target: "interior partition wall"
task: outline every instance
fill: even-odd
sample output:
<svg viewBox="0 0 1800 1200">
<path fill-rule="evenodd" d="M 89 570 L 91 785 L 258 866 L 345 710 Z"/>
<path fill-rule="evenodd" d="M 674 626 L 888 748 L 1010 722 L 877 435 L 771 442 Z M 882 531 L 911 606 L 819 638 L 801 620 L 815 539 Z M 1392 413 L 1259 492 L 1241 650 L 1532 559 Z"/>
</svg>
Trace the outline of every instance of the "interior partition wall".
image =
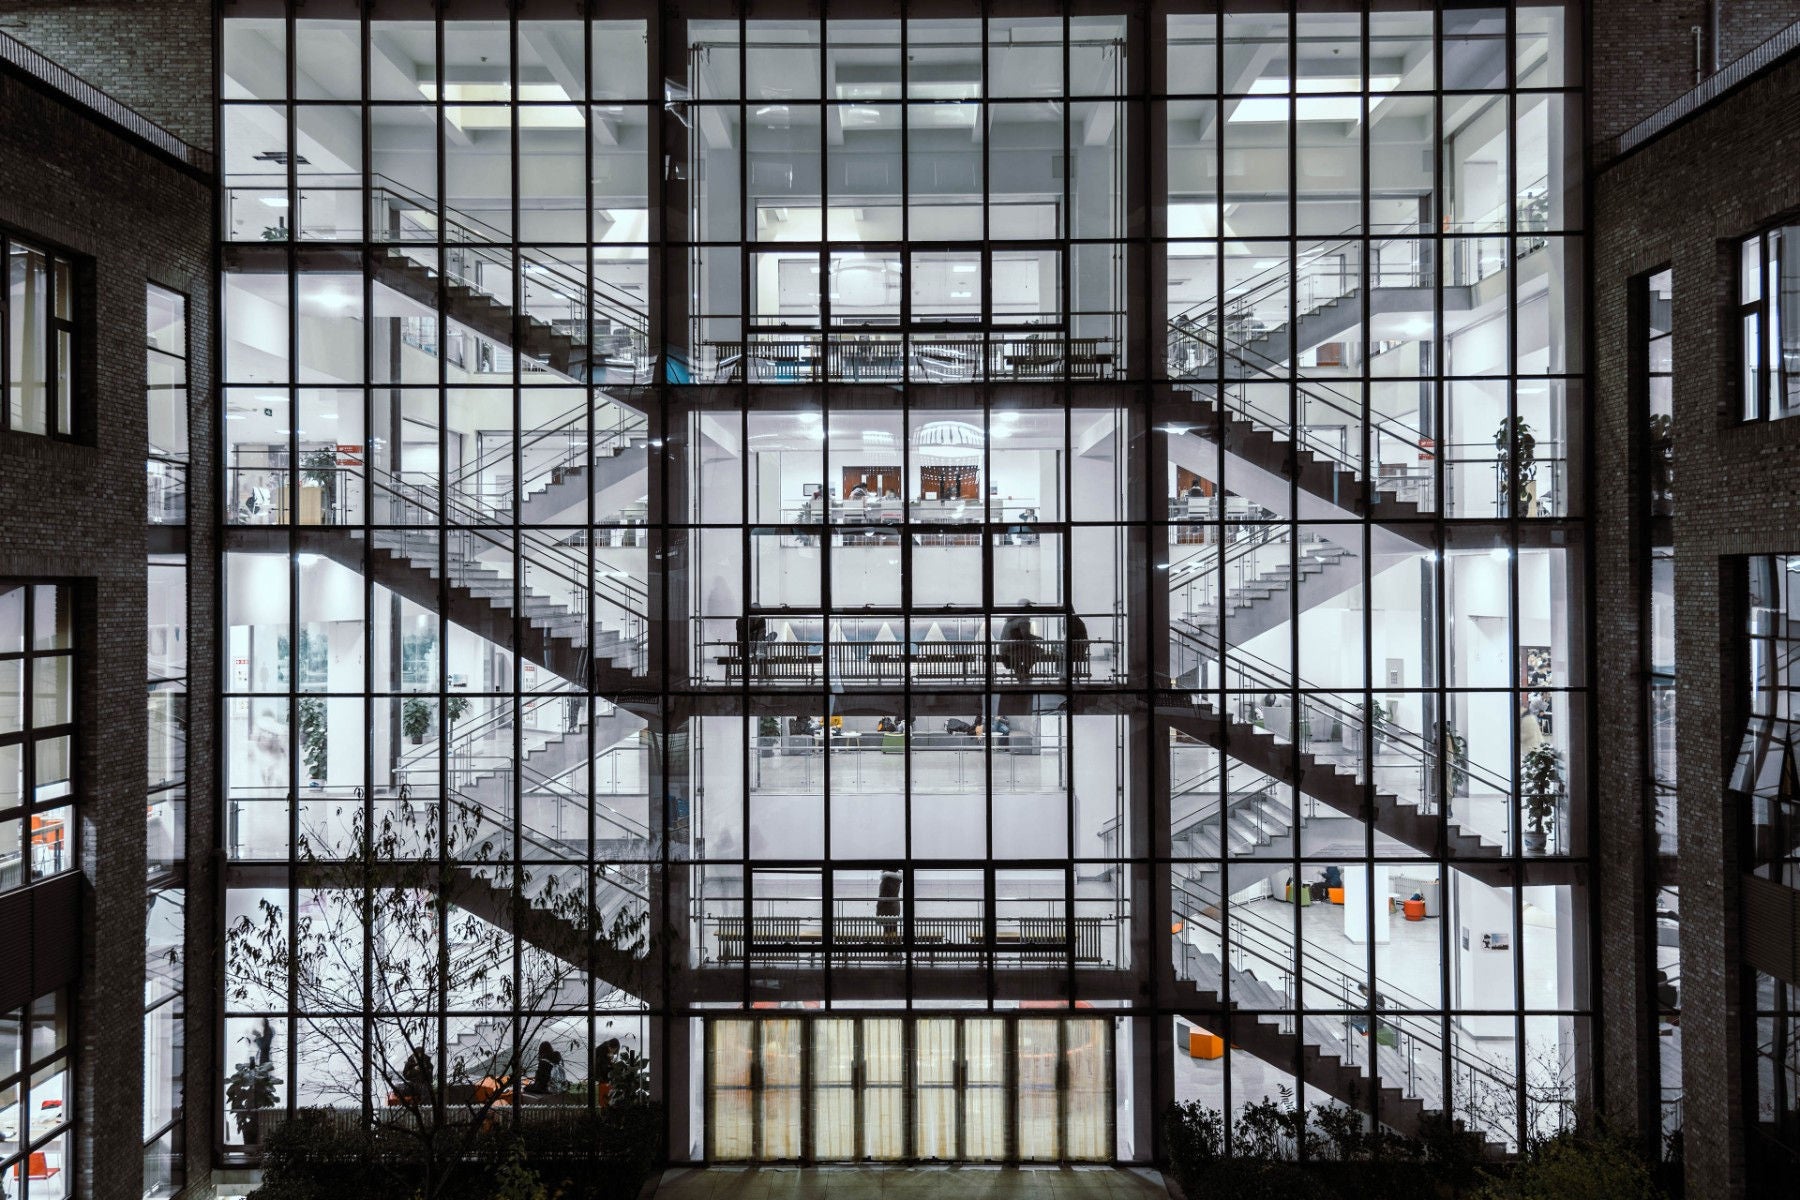
<svg viewBox="0 0 1800 1200">
<path fill-rule="evenodd" d="M 424 803 L 475 821 L 483 860 L 451 871 L 450 904 L 550 987 L 515 1001 L 446 992 L 421 1004 L 438 1077 L 477 1080 L 521 1044 L 553 1043 L 572 1105 L 614 1103 L 619 1057 L 646 1054 L 676 1159 L 1148 1159 L 1167 1103 L 1349 1105 L 1406 1134 L 1451 1111 L 1504 1150 L 1571 1119 L 1592 1061 L 1588 987 L 1582 371 L 1579 20 L 1563 7 L 1024 5 L 980 13 L 931 4 L 593 6 L 570 3 L 238 3 L 222 20 L 224 814 L 228 918 L 329 913 L 341 901 L 298 871 Z M 264 1115 L 301 1104 L 380 1109 L 395 1086 L 395 1015 L 366 988 L 270 987 L 227 954 L 226 1063 L 277 1079 L 274 1094 L 220 1122 L 227 1148 L 251 1153 Z M 569 889 L 607 936 L 545 976 L 533 965 L 569 953 L 549 915 Z"/>
</svg>

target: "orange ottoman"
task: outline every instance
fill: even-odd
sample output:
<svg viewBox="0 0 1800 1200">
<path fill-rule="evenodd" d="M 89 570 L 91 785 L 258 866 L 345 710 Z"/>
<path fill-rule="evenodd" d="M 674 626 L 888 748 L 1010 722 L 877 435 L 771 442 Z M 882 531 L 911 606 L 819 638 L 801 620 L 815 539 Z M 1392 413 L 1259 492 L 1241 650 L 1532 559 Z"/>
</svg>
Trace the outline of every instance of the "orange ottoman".
<svg viewBox="0 0 1800 1200">
<path fill-rule="evenodd" d="M 1425 901 L 1408 899 L 1403 904 L 1403 911 L 1404 919 L 1408 921 L 1421 921 L 1425 919 Z"/>
<path fill-rule="evenodd" d="M 1328 889 L 1328 898 L 1330 903 L 1336 905 L 1341 905 L 1344 903 L 1345 891 L 1343 887 L 1333 887 Z"/>
<path fill-rule="evenodd" d="M 1196 1029 L 1190 1031 L 1188 1050 L 1190 1057 L 1195 1059 L 1212 1060 L 1221 1058 L 1223 1054 L 1223 1040 L 1219 1036 Z"/>
</svg>

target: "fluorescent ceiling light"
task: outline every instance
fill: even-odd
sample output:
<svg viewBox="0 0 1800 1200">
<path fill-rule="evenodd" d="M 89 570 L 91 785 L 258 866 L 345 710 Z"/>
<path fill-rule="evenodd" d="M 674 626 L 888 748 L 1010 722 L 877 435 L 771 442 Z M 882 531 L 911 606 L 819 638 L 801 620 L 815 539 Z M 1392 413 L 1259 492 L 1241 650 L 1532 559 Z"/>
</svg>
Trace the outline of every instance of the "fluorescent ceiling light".
<svg viewBox="0 0 1800 1200">
<path fill-rule="evenodd" d="M 1302 98 L 1296 115 L 1299 121 L 1334 122 L 1356 122 L 1363 116 L 1362 81 L 1359 76 L 1313 76 L 1295 81 L 1292 88 Z M 1237 101 L 1227 123 L 1284 123 L 1288 120 L 1290 81 L 1283 77 L 1260 78 L 1252 83 L 1249 98 Z M 1368 108 L 1371 112 L 1380 102 L 1380 93 L 1392 91 L 1400 81 L 1399 75 L 1370 76 Z M 1348 95 L 1330 95 L 1343 92 L 1356 93 Z"/>
<path fill-rule="evenodd" d="M 443 97 L 447 102 L 458 103 L 506 102 L 511 101 L 543 103 L 568 103 L 571 98 L 559 83 L 534 83 L 520 84 L 515 93 L 508 83 L 450 83 L 444 86 Z M 435 101 L 439 96 L 436 82 L 419 82 L 419 88 L 426 99 Z"/>
<path fill-rule="evenodd" d="M 272 208 L 285 209 L 289 207 L 289 199 L 285 196 L 264 196 L 259 198 L 261 203 Z"/>
</svg>

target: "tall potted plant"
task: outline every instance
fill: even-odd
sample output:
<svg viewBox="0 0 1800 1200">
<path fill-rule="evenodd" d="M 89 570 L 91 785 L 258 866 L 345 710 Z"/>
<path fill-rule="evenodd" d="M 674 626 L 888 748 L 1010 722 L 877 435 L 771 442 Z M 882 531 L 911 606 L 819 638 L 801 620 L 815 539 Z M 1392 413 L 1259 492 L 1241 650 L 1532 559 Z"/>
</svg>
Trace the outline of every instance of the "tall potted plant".
<svg viewBox="0 0 1800 1200">
<path fill-rule="evenodd" d="M 1530 426 L 1522 417 L 1512 416 L 1501 421 L 1494 438 L 1496 449 L 1496 468 L 1502 495 L 1507 497 L 1514 512 L 1521 517 L 1535 515 L 1532 511 L 1537 467 L 1535 459 L 1535 436 Z M 1503 511 L 1500 515 L 1510 515 Z"/>
<path fill-rule="evenodd" d="M 1522 762 L 1521 785 L 1527 829 L 1524 835 L 1524 849 L 1531 853 L 1542 853 L 1546 849 L 1548 835 L 1556 820 L 1556 806 L 1564 787 L 1564 778 L 1561 752 L 1549 741 L 1538 743 L 1525 754 Z"/>
<path fill-rule="evenodd" d="M 225 1098 L 244 1142 L 252 1145 L 260 1142 L 260 1115 L 263 1110 L 274 1107 L 278 1101 L 277 1088 L 282 1081 L 275 1076 L 273 1063 L 252 1058 L 238 1064 L 227 1079 Z"/>
<path fill-rule="evenodd" d="M 317 697 L 303 697 L 298 704 L 299 733 L 301 738 L 303 767 L 307 781 L 322 781 L 326 777 L 328 748 L 325 700 Z"/>
</svg>

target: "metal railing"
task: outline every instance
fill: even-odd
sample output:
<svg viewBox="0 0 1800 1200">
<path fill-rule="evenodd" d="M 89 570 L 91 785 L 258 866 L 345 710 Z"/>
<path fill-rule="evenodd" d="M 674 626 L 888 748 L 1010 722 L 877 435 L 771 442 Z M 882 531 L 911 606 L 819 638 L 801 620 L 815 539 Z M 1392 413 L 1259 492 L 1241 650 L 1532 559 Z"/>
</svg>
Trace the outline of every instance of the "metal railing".
<svg viewBox="0 0 1800 1200">
<path fill-rule="evenodd" d="M 828 774 L 832 795 L 971 794 L 987 789 L 1002 794 L 1037 794 L 1064 790 L 1068 783 L 1066 743 L 1060 736 L 1020 731 L 979 735 L 926 731 L 841 730 L 832 732 L 775 734 L 754 737 L 749 791 L 754 795 L 819 795 Z"/>
<path fill-rule="evenodd" d="M 79 103 L 103 119 L 185 165 L 210 175 L 215 169 L 215 155 L 190 144 L 12 36 L 0 32 L 0 59 Z"/>
<path fill-rule="evenodd" d="M 1794 22 L 1655 113 L 1620 134 L 1613 146 L 1613 155 L 1621 156 L 1637 148 L 1781 60 L 1800 47 L 1800 22 Z"/>
<path fill-rule="evenodd" d="M 710 961 L 718 964 L 767 963 L 896 965 L 907 958 L 916 964 L 1023 966 L 1073 964 L 1087 966 L 1112 965 L 1107 943 L 1109 934 L 1116 935 L 1121 918 L 1066 916 L 1063 899 L 1041 900 L 1046 915 L 928 916 L 909 914 L 897 900 L 893 915 L 867 915 L 879 900 L 851 901 L 862 913 L 833 912 L 830 916 L 807 915 L 710 916 L 703 918 Z M 932 904 L 952 903 L 934 896 Z M 977 909 L 981 902 L 970 900 L 966 905 Z M 1002 901 L 1010 907 L 1021 902 Z"/>
<path fill-rule="evenodd" d="M 1116 642 L 1092 638 L 1077 642 L 1037 639 L 1026 642 L 992 639 L 864 642 L 786 641 L 699 641 L 696 646 L 696 667 L 717 664 L 728 681 L 774 684 L 837 682 L 877 685 L 897 684 L 905 680 L 978 684 L 992 681 L 1000 684 L 1049 685 L 1072 678 L 1079 681 L 1116 679 L 1123 666 L 1115 656 Z"/>
<path fill-rule="evenodd" d="M 911 381 L 953 383 L 1012 380 L 1107 379 L 1117 374 L 1115 340 L 1108 338 L 1066 337 L 1059 333 L 977 330 L 949 335 L 814 333 L 795 331 L 728 341 L 698 340 L 690 368 L 696 383 L 736 380 L 783 383 Z"/>
</svg>

